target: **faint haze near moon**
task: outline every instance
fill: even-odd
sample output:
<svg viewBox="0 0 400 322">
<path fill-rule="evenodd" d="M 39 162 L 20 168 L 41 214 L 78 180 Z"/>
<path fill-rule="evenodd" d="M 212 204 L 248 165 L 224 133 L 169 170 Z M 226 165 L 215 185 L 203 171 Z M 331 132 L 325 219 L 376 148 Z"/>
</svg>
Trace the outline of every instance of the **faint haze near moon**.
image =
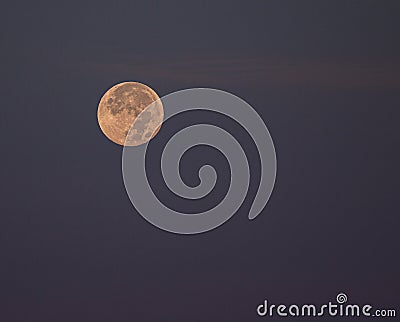
<svg viewBox="0 0 400 322">
<path fill-rule="evenodd" d="M 123 55 L 119 55 L 116 59 L 107 62 L 99 61 L 93 61 L 85 63 L 85 67 L 89 70 L 95 70 L 104 73 L 118 74 L 122 72 L 134 73 L 138 77 L 168 81 L 173 80 L 181 84 L 194 86 L 230 84 L 242 84 L 244 78 L 250 86 L 256 86 L 261 82 L 265 84 L 275 85 L 304 86 L 313 86 L 321 88 L 344 89 L 377 89 L 400 90 L 400 63 L 393 64 L 389 62 L 370 62 L 350 61 L 343 63 L 332 60 L 289 59 L 284 57 L 277 58 L 273 57 L 244 56 L 216 57 L 203 56 L 195 57 L 171 57 L 170 61 L 166 64 L 155 61 L 150 63 L 139 62 Z"/>
</svg>

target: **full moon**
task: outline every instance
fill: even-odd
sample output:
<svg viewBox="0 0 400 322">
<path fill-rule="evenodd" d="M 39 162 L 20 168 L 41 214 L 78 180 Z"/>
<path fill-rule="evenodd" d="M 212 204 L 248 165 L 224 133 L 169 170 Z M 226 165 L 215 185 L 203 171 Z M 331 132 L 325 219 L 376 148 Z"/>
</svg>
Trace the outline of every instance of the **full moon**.
<svg viewBox="0 0 400 322">
<path fill-rule="evenodd" d="M 99 103 L 97 114 L 99 126 L 106 137 L 117 144 L 125 146 L 136 146 L 147 142 L 157 134 L 161 126 L 164 115 L 163 106 L 156 92 L 146 85 L 136 82 L 123 82 L 112 87 L 103 95 Z"/>
</svg>

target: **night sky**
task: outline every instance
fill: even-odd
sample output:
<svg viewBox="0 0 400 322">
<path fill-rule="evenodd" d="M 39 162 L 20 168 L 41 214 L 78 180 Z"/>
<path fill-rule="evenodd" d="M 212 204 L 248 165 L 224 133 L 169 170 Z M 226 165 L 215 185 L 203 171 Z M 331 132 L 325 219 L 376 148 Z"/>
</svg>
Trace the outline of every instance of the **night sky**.
<svg viewBox="0 0 400 322">
<path fill-rule="evenodd" d="M 257 316 L 255 308 L 266 299 L 275 303 L 323 303 L 334 300 L 338 292 L 345 292 L 353 303 L 370 303 L 377 308 L 399 308 L 400 272 L 399 203 L 400 181 L 400 5 L 398 1 L 148 1 L 100 2 L 15 1 L 2 3 L 0 13 L 1 130 L 0 187 L 0 322 L 244 321 L 269 320 Z M 123 81 L 138 81 L 149 85 L 161 96 L 184 88 L 211 87 L 228 91 L 246 100 L 264 119 L 274 140 L 278 162 L 277 180 L 271 199 L 261 215 L 251 223 L 247 217 L 252 198 L 247 198 L 240 210 L 225 224 L 211 232 L 190 236 L 172 234 L 152 226 L 135 211 L 125 191 L 121 170 L 121 148 L 104 137 L 97 123 L 97 105 L 104 92 L 113 85 Z M 224 159 L 215 151 L 201 147 L 184 157 L 181 171 L 185 180 L 195 182 L 197 173 L 193 166 L 214 160 L 223 172 Z M 156 137 L 159 141 L 185 125 L 208 120 L 205 113 L 189 113 L 172 120 Z M 227 119 L 212 119 L 233 131 L 245 141 L 245 134 Z M 218 201 L 226 183 L 223 175 L 213 200 Z M 256 153 L 251 142 L 243 143 L 249 154 Z M 153 166 L 152 181 L 157 182 L 158 169 Z M 161 188 L 160 199 L 173 200 Z M 191 206 L 177 201 L 176 207 Z M 252 193 L 258 182 L 252 182 Z"/>
</svg>

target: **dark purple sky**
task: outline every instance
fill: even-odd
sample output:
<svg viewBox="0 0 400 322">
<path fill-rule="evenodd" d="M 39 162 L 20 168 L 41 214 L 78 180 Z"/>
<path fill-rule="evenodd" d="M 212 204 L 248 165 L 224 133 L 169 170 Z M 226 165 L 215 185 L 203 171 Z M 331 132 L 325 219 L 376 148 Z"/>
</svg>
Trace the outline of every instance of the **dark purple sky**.
<svg viewBox="0 0 400 322">
<path fill-rule="evenodd" d="M 0 321 L 10 322 L 209 321 L 258 321 L 255 309 L 263 300 L 288 303 L 320 303 L 333 300 L 338 292 L 345 292 L 353 302 L 367 302 L 379 307 L 398 307 L 399 261 L 400 99 L 400 5 L 398 1 L 195 1 L 108 2 L 99 0 L 91 4 L 48 1 L 23 1 L 2 3 L 0 17 L 0 59 L 2 104 L 0 145 L 2 149 L 0 165 Z M 121 175 L 121 148 L 106 139 L 99 130 L 96 117 L 97 105 L 104 90 L 125 79 L 147 83 L 161 95 L 189 87 L 213 87 L 229 91 L 248 101 L 265 120 L 274 140 L 278 158 L 278 175 L 274 192 L 263 214 L 253 222 L 246 220 L 250 199 L 229 222 L 209 233 L 192 236 L 180 236 L 164 232 L 150 225 L 135 211 L 126 194 Z M 204 156 L 214 157 L 217 165 L 225 165 L 219 154 L 198 150 L 187 155 L 181 171 L 188 181 L 194 180 L 193 163 L 210 162 Z M 184 115 L 167 126 L 171 130 L 207 119 L 207 114 Z M 221 125 L 241 133 L 228 119 L 216 120 Z M 244 143 L 250 154 L 255 154 L 254 145 Z"/>
</svg>

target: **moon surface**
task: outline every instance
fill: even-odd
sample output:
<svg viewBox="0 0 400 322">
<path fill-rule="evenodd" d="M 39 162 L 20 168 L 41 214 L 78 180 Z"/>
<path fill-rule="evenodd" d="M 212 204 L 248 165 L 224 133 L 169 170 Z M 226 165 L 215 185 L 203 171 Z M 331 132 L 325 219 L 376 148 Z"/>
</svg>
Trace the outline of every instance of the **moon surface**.
<svg viewBox="0 0 400 322">
<path fill-rule="evenodd" d="M 112 87 L 104 94 L 99 103 L 97 115 L 100 128 L 106 137 L 117 144 L 125 146 L 137 146 L 147 142 L 157 134 L 161 126 L 164 115 L 163 107 L 159 97 L 153 89 L 143 84 L 136 82 L 123 82 Z"/>
</svg>

